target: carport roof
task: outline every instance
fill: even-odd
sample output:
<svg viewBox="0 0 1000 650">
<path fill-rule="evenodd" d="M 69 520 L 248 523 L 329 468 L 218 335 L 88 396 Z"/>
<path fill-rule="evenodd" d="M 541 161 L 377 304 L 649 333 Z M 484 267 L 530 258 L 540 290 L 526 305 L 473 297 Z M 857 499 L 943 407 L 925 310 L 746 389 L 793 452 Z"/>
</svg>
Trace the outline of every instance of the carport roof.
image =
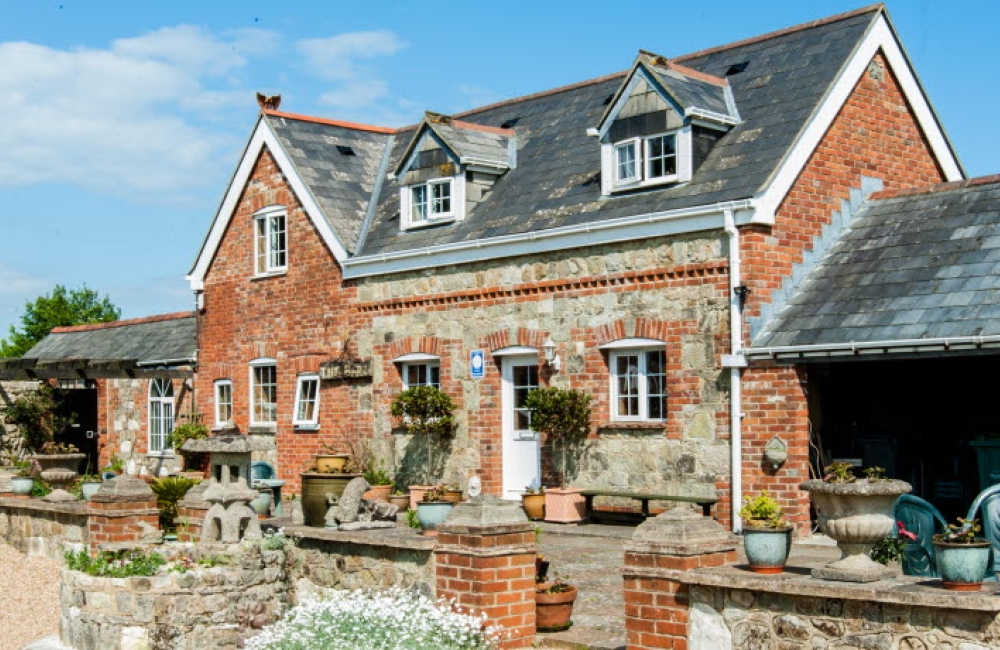
<svg viewBox="0 0 1000 650">
<path fill-rule="evenodd" d="M 814 268 L 783 310 L 768 324 L 746 352 L 748 359 L 768 358 L 793 362 L 897 353 L 958 353 L 1000 349 L 1000 175 L 893 193 L 878 193 L 858 214 L 849 229 Z"/>
</svg>

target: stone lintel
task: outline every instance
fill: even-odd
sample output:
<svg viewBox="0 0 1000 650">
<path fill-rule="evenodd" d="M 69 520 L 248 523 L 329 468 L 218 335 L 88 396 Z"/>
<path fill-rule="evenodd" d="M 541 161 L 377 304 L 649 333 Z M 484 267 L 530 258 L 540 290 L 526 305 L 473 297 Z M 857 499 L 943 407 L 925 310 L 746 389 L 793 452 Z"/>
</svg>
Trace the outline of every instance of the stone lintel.
<svg viewBox="0 0 1000 650">
<path fill-rule="evenodd" d="M 513 533 L 521 533 L 533 531 L 534 527 L 528 520 L 520 504 L 513 501 L 503 500 L 491 495 L 479 495 L 455 506 L 449 514 L 446 520 L 438 529 L 439 533 L 486 536 Z"/>
<path fill-rule="evenodd" d="M 714 520 L 684 507 L 677 507 L 645 521 L 636 530 L 630 543 L 625 545 L 628 552 L 654 554 L 688 556 L 729 551 L 735 549 L 737 545 L 735 537 Z"/>
<path fill-rule="evenodd" d="M 451 544 L 439 544 L 434 549 L 435 554 L 451 554 L 485 558 L 486 557 L 501 557 L 517 555 L 533 554 L 537 554 L 537 547 L 533 545 L 513 545 L 494 547 L 472 547 L 463 545 Z"/>
<path fill-rule="evenodd" d="M 945 590 L 938 579 L 914 576 L 896 576 L 892 578 L 869 583 L 851 583 L 816 579 L 810 575 L 808 568 L 787 566 L 784 573 L 772 575 L 755 574 L 743 567 L 730 565 L 683 571 L 660 569 L 649 567 L 625 567 L 623 574 L 667 578 L 684 584 L 785 595 L 872 602 L 941 609 L 979 611 L 1000 614 L 1000 583 L 984 582 L 980 591 L 970 592 L 958 592 Z"/>
<path fill-rule="evenodd" d="M 103 483 L 96 493 L 89 499 L 93 503 L 111 503 L 155 501 L 156 497 L 152 490 L 144 480 L 128 475 L 120 475 Z"/>
</svg>

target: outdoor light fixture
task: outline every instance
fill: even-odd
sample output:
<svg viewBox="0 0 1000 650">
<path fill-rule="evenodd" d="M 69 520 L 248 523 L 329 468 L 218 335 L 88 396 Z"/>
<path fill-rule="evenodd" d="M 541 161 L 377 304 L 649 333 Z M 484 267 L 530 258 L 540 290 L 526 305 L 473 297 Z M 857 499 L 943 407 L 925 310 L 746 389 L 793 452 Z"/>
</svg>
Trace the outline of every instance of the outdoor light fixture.
<svg viewBox="0 0 1000 650">
<path fill-rule="evenodd" d="M 750 288 L 745 284 L 741 284 L 733 288 L 734 293 L 738 298 L 741 305 L 745 303 L 748 297 L 751 293 Z"/>
<path fill-rule="evenodd" d="M 561 369 L 561 361 L 556 352 L 556 345 L 549 336 L 542 346 L 546 363 L 550 367 L 557 372 Z"/>
</svg>

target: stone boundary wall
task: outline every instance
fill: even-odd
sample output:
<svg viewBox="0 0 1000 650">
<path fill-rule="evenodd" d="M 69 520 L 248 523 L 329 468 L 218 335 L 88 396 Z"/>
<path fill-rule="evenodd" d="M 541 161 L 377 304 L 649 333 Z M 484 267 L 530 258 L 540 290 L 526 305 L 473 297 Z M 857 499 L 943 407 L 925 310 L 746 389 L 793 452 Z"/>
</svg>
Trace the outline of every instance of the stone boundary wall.
<svg viewBox="0 0 1000 650">
<path fill-rule="evenodd" d="M 108 650 L 124 648 L 171 648 L 180 650 L 235 649 L 258 629 L 275 621 L 287 610 L 288 590 L 285 569 L 286 553 L 279 551 L 255 551 L 233 556 L 235 565 L 193 569 L 183 573 L 169 573 L 148 577 L 118 578 L 100 578 L 64 569 L 61 573 L 61 642 L 78 650 Z"/>
<path fill-rule="evenodd" d="M 39 381 L 0 381 L 0 464 L 7 464 L 14 458 L 20 458 L 24 452 L 24 445 L 23 438 L 19 433 L 16 426 L 4 423 L 4 414 L 7 405 L 25 394 L 38 391 L 40 386 Z"/>
<path fill-rule="evenodd" d="M 408 528 L 348 532 L 297 526 L 283 528 L 286 536 L 302 536 L 297 545 L 288 550 L 288 575 L 291 603 L 298 603 L 303 597 L 334 589 L 367 589 L 397 586 L 417 589 L 423 594 L 432 598 L 436 596 L 435 577 L 434 538 L 420 537 Z"/>
<path fill-rule="evenodd" d="M 62 562 L 64 551 L 79 548 L 89 543 L 87 503 L 82 501 L 74 503 L 49 503 L 36 499 L 24 499 L 0 497 L 0 539 L 23 553 L 35 556 L 44 556 Z"/>
</svg>

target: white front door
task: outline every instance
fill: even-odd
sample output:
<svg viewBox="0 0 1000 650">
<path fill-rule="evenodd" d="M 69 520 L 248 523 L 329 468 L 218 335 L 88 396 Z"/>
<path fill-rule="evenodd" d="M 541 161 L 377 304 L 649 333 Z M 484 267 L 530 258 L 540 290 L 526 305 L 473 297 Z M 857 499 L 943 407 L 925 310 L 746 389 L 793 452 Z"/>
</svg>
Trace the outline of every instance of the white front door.
<svg viewBox="0 0 1000 650">
<path fill-rule="evenodd" d="M 541 477 L 539 436 L 529 428 L 530 414 L 524 407 L 526 396 L 533 389 L 538 387 L 538 354 L 527 356 L 503 356 L 503 418 L 503 477 L 504 499 L 520 499 L 527 485 L 540 484 Z"/>
</svg>

